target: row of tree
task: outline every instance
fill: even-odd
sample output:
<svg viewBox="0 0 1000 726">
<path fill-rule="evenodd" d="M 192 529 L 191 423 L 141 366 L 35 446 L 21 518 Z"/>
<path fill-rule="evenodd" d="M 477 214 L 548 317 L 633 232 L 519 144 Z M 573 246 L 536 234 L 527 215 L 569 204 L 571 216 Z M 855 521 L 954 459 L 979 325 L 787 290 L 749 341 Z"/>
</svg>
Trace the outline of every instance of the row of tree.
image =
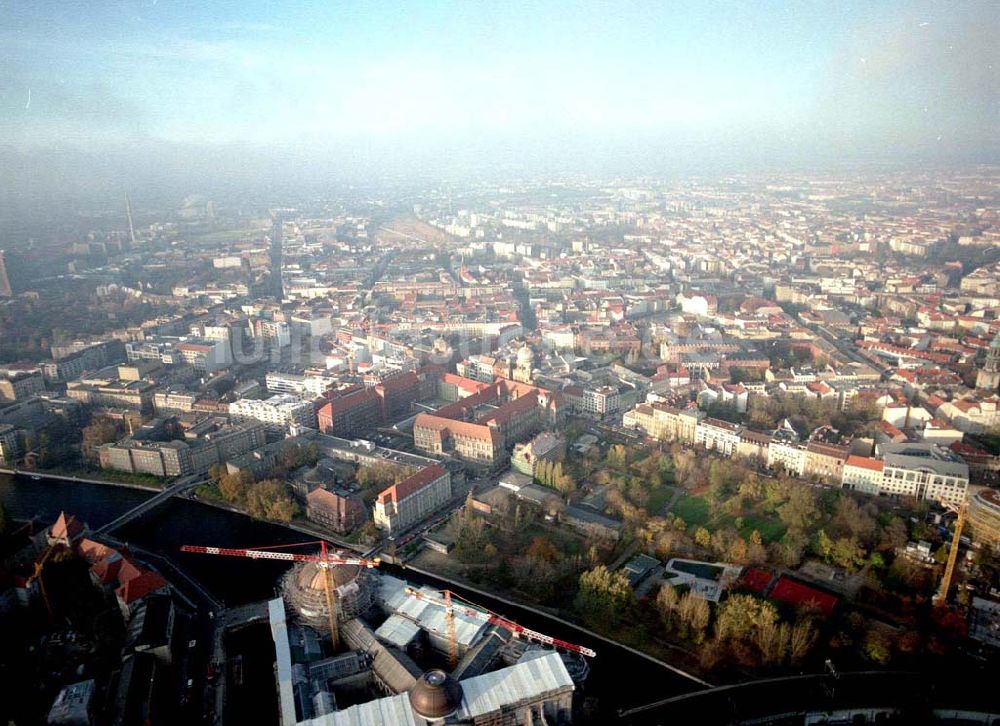
<svg viewBox="0 0 1000 726">
<path fill-rule="evenodd" d="M 256 481 L 251 473 L 245 470 L 230 474 L 224 465 L 216 465 L 210 470 L 210 474 L 222 499 L 229 503 L 246 510 L 251 516 L 283 522 L 289 522 L 300 513 L 300 508 L 293 498 L 289 487 L 283 479 L 271 478 Z"/>
<path fill-rule="evenodd" d="M 573 477 L 568 473 L 564 473 L 562 462 L 543 459 L 536 464 L 535 471 L 535 479 L 542 485 L 555 489 L 566 496 L 576 491 L 577 486 Z"/>
</svg>

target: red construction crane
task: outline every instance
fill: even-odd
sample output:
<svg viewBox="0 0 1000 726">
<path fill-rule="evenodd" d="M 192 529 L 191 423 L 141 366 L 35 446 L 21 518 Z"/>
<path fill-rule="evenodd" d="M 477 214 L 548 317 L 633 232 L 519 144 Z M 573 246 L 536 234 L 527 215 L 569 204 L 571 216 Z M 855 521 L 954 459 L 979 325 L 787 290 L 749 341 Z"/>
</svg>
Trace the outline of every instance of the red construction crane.
<svg viewBox="0 0 1000 726">
<path fill-rule="evenodd" d="M 556 648 L 578 653 L 591 658 L 596 656 L 596 652 L 589 648 L 564 641 L 524 627 L 491 611 L 456 601 L 451 592 L 447 590 L 442 592 L 442 599 L 427 595 L 411 587 L 406 587 L 405 592 L 415 598 L 435 604 L 445 608 L 448 626 L 449 648 L 449 657 L 453 669 L 457 659 L 457 644 L 454 625 L 454 614 L 456 610 L 465 615 L 493 625 L 499 625 L 510 631 L 515 637 L 552 646 Z"/>
<path fill-rule="evenodd" d="M 335 590 L 333 586 L 331 567 L 335 565 L 353 565 L 370 568 L 376 567 L 381 563 L 379 558 L 370 559 L 329 553 L 325 540 L 292 544 L 268 546 L 251 549 L 241 549 L 204 546 L 185 545 L 180 548 L 183 552 L 262 559 L 298 562 L 315 562 L 324 572 L 324 589 L 328 611 L 332 645 L 335 652 L 339 647 L 339 631 L 337 623 L 335 605 Z M 273 551 L 277 549 L 320 544 L 320 554 L 316 555 Z"/>
</svg>

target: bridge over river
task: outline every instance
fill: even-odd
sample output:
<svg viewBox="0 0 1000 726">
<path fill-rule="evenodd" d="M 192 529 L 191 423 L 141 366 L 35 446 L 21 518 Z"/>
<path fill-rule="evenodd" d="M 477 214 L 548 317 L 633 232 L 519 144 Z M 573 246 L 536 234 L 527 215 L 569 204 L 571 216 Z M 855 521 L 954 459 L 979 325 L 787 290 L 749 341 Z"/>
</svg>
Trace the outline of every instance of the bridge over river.
<svg viewBox="0 0 1000 726">
<path fill-rule="evenodd" d="M 208 482 L 207 480 L 191 476 L 179 480 L 162 491 L 109 522 L 94 530 L 94 534 L 100 535 L 110 533 L 126 525 L 134 520 L 158 507 L 176 495 L 184 493 L 197 486 Z"/>
</svg>

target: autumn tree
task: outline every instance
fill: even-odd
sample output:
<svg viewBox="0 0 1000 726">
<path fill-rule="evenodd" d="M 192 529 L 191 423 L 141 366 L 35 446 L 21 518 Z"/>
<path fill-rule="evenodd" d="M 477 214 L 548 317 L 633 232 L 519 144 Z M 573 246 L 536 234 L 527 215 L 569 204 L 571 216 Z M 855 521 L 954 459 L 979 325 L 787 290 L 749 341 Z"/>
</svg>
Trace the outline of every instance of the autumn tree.
<svg viewBox="0 0 1000 726">
<path fill-rule="evenodd" d="M 778 614 L 774 606 L 770 603 L 752 596 L 743 594 L 735 594 L 730 596 L 718 606 L 715 628 L 715 634 L 718 639 L 722 640 L 750 638 L 754 632 L 764 624 L 777 622 Z"/>
<path fill-rule="evenodd" d="M 799 531 L 790 529 L 785 534 L 780 541 L 771 545 L 773 559 L 788 567 L 796 567 L 801 563 L 808 541 L 805 535 Z"/>
<path fill-rule="evenodd" d="M 623 469 L 627 464 L 627 450 L 625 446 L 620 444 L 615 444 L 609 448 L 605 458 L 605 463 L 609 468 L 618 469 Z"/>
<path fill-rule="evenodd" d="M 253 476 L 248 471 L 244 470 L 236 473 L 223 475 L 218 481 L 218 487 L 220 493 L 224 499 L 232 503 L 240 503 L 245 500 L 254 482 Z"/>
<path fill-rule="evenodd" d="M 907 528 L 903 520 L 897 516 L 892 516 L 880 532 L 879 543 L 880 547 L 895 549 L 904 547 L 908 541 L 909 535 Z"/>
<path fill-rule="evenodd" d="M 490 543 L 485 520 L 472 509 L 466 509 L 453 514 L 453 525 L 457 530 L 455 541 L 455 556 L 459 561 L 469 563 L 476 563 L 485 561 L 485 546 Z"/>
<path fill-rule="evenodd" d="M 310 442 L 303 445 L 294 445 L 285 447 L 278 456 L 277 469 L 282 472 L 288 472 L 293 471 L 304 466 L 314 466 L 319 460 L 321 455 L 318 446 L 314 443 Z"/>
<path fill-rule="evenodd" d="M 598 566 L 581 574 L 579 580 L 579 588 L 575 603 L 576 608 L 589 625 L 601 627 L 615 627 L 634 601 L 634 594 L 626 576 L 620 572 L 612 572 L 603 565 Z"/>
<path fill-rule="evenodd" d="M 699 643 L 703 640 L 710 617 L 710 609 L 706 600 L 695 595 L 689 591 L 680 598 L 676 610 L 681 636 L 689 638 Z"/>
<path fill-rule="evenodd" d="M 104 418 L 95 418 L 91 423 L 82 429 L 81 451 L 86 458 L 93 462 L 98 462 L 98 449 L 101 445 L 116 442 L 121 434 L 118 428 L 111 420 Z"/>
<path fill-rule="evenodd" d="M 870 660 L 878 664 L 883 665 L 888 662 L 891 656 L 891 640 L 881 628 L 873 627 L 866 632 L 861 649 L 864 656 Z"/>
<path fill-rule="evenodd" d="M 763 496 L 763 487 L 758 476 L 754 472 L 750 472 L 739 482 L 738 492 L 740 496 L 746 503 L 750 504 L 755 503 L 761 500 Z"/>
<path fill-rule="evenodd" d="M 808 617 L 800 617 L 793 625 L 789 634 L 789 654 L 792 664 L 796 665 L 800 663 L 808 653 L 816 641 L 817 637 L 817 631 L 814 623 L 812 619 Z"/>
<path fill-rule="evenodd" d="M 287 486 L 284 482 L 274 479 L 266 479 L 251 485 L 246 494 L 247 510 L 254 517 L 270 519 L 283 522 L 290 522 L 300 509 L 291 496 Z"/>
<path fill-rule="evenodd" d="M 558 479 L 552 485 L 561 493 L 568 496 L 577 490 L 577 485 L 575 479 L 568 473 L 560 475 Z"/>
<path fill-rule="evenodd" d="M 789 645 L 791 626 L 786 623 L 767 620 L 760 623 L 758 627 L 752 632 L 750 640 L 757 649 L 761 663 L 765 665 L 775 665 L 783 662 L 787 654 Z"/>
<path fill-rule="evenodd" d="M 795 663 L 799 663 L 815 642 L 816 632 L 810 617 L 800 617 L 794 624 L 780 623 L 777 611 L 772 604 L 749 595 L 736 594 L 729 597 L 719 606 L 716 613 L 715 637 L 718 644 L 727 644 L 736 657 L 746 665 L 753 665 L 757 662 L 766 665 L 777 665 L 788 659 Z"/>
<path fill-rule="evenodd" d="M 675 443 L 671 448 L 671 456 L 675 480 L 677 484 L 689 489 L 694 488 L 700 484 L 699 463 L 696 455 L 693 451 Z"/>
<path fill-rule="evenodd" d="M 537 481 L 542 485 L 549 486 L 552 478 L 552 470 L 553 462 L 547 459 L 541 459 L 536 466 L 535 472 Z"/>
<path fill-rule="evenodd" d="M 792 487 L 788 493 L 787 501 L 777 507 L 777 513 L 782 522 L 792 529 L 797 529 L 801 531 L 808 531 L 818 520 L 820 515 L 817 505 L 815 496 L 811 488 L 803 485 Z"/>
<path fill-rule="evenodd" d="M 676 611 L 678 607 L 680 599 L 675 588 L 668 583 L 664 583 L 657 594 L 656 607 L 659 613 L 665 628 L 668 632 L 672 629 L 676 618 Z"/>
<path fill-rule="evenodd" d="M 833 544 L 833 548 L 830 557 L 832 564 L 853 571 L 865 562 L 865 551 L 853 537 L 839 537 Z"/>
<path fill-rule="evenodd" d="M 561 559 L 561 554 L 552 542 L 543 536 L 535 536 L 527 551 L 527 556 L 544 562 L 553 563 Z"/>
<path fill-rule="evenodd" d="M 395 465 L 388 462 L 377 462 L 379 463 L 362 465 L 356 473 L 356 479 L 360 487 L 385 488 L 401 481 L 413 473 L 413 468 Z"/>
<path fill-rule="evenodd" d="M 836 503 L 833 517 L 831 523 L 831 529 L 841 536 L 853 538 L 865 544 L 873 544 L 877 527 L 877 523 L 873 513 L 874 505 L 869 504 L 863 507 L 850 496 L 840 496 Z"/>
</svg>

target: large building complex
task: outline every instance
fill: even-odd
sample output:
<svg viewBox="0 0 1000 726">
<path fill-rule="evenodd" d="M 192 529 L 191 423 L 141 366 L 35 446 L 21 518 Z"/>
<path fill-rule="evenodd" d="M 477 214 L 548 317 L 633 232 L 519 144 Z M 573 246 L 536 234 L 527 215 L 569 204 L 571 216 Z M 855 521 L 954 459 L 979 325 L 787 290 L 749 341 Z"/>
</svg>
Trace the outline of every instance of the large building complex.
<svg viewBox="0 0 1000 726">
<path fill-rule="evenodd" d="M 368 387 L 358 384 L 331 391 L 329 395 L 329 402 L 321 406 L 317 412 L 319 431 L 340 437 L 352 438 L 368 432 L 379 426 L 383 421 L 382 410 L 382 399 L 373 387 Z"/>
<path fill-rule="evenodd" d="M 103 445 L 97 450 L 102 468 L 163 477 L 174 477 L 205 473 L 214 465 L 262 447 L 266 441 L 264 427 L 256 424 L 243 425 L 215 425 L 210 430 L 198 433 L 187 440 L 149 441 L 129 437 L 117 443 Z"/>
<path fill-rule="evenodd" d="M 451 475 L 449 471 L 439 464 L 432 464 L 381 492 L 375 502 L 373 518 L 376 525 L 389 534 L 395 534 L 406 529 L 446 504 L 452 497 Z"/>
<path fill-rule="evenodd" d="M 67 384 L 66 396 L 84 404 L 112 411 L 132 411 L 145 414 L 152 412 L 152 402 L 155 386 L 144 380 L 122 380 L 115 373 L 110 375 L 72 381 Z"/>
<path fill-rule="evenodd" d="M 933 444 L 891 443 L 882 445 L 884 466 L 881 493 L 908 496 L 921 500 L 945 501 L 959 503 L 964 500 L 969 482 L 969 467 L 961 458 L 948 449 Z"/>
<path fill-rule="evenodd" d="M 314 404 L 310 401 L 304 401 L 290 394 L 277 394 L 265 399 L 241 399 L 229 405 L 229 415 L 236 421 L 256 421 L 275 431 L 288 431 L 291 426 L 310 428 L 316 428 L 316 412 Z"/>
<path fill-rule="evenodd" d="M 498 381 L 487 387 L 439 409 L 432 414 L 418 413 L 414 423 L 414 442 L 418 449 L 432 454 L 450 455 L 478 465 L 494 467 L 507 462 L 510 448 L 542 429 L 558 425 L 563 416 L 559 394 L 529 385 L 511 381 Z M 470 386 L 475 387 L 476 382 L 470 381 Z"/>
<path fill-rule="evenodd" d="M 532 646 L 513 638 L 510 630 L 458 609 L 454 615 L 454 635 L 461 658 L 450 673 L 434 666 L 427 671 L 416 662 L 435 652 L 439 656 L 448 651 L 445 608 L 424 598 L 440 598 L 440 593 L 429 588 L 414 588 L 392 576 L 374 577 L 343 566 L 336 569 L 332 578 L 344 595 L 343 611 L 338 603 L 339 629 L 349 651 L 321 658 L 314 628 L 322 626 L 323 597 L 315 567 L 299 565 L 292 570 L 283 585 L 283 597 L 268 602 L 268 616 L 275 647 L 278 696 L 281 726 L 537 726 L 544 724 L 563 726 L 572 722 L 575 689 L 590 671 L 586 663 L 560 652 Z M 371 700 L 341 705 L 342 694 L 356 694 L 361 688 L 378 695 Z"/>
</svg>

